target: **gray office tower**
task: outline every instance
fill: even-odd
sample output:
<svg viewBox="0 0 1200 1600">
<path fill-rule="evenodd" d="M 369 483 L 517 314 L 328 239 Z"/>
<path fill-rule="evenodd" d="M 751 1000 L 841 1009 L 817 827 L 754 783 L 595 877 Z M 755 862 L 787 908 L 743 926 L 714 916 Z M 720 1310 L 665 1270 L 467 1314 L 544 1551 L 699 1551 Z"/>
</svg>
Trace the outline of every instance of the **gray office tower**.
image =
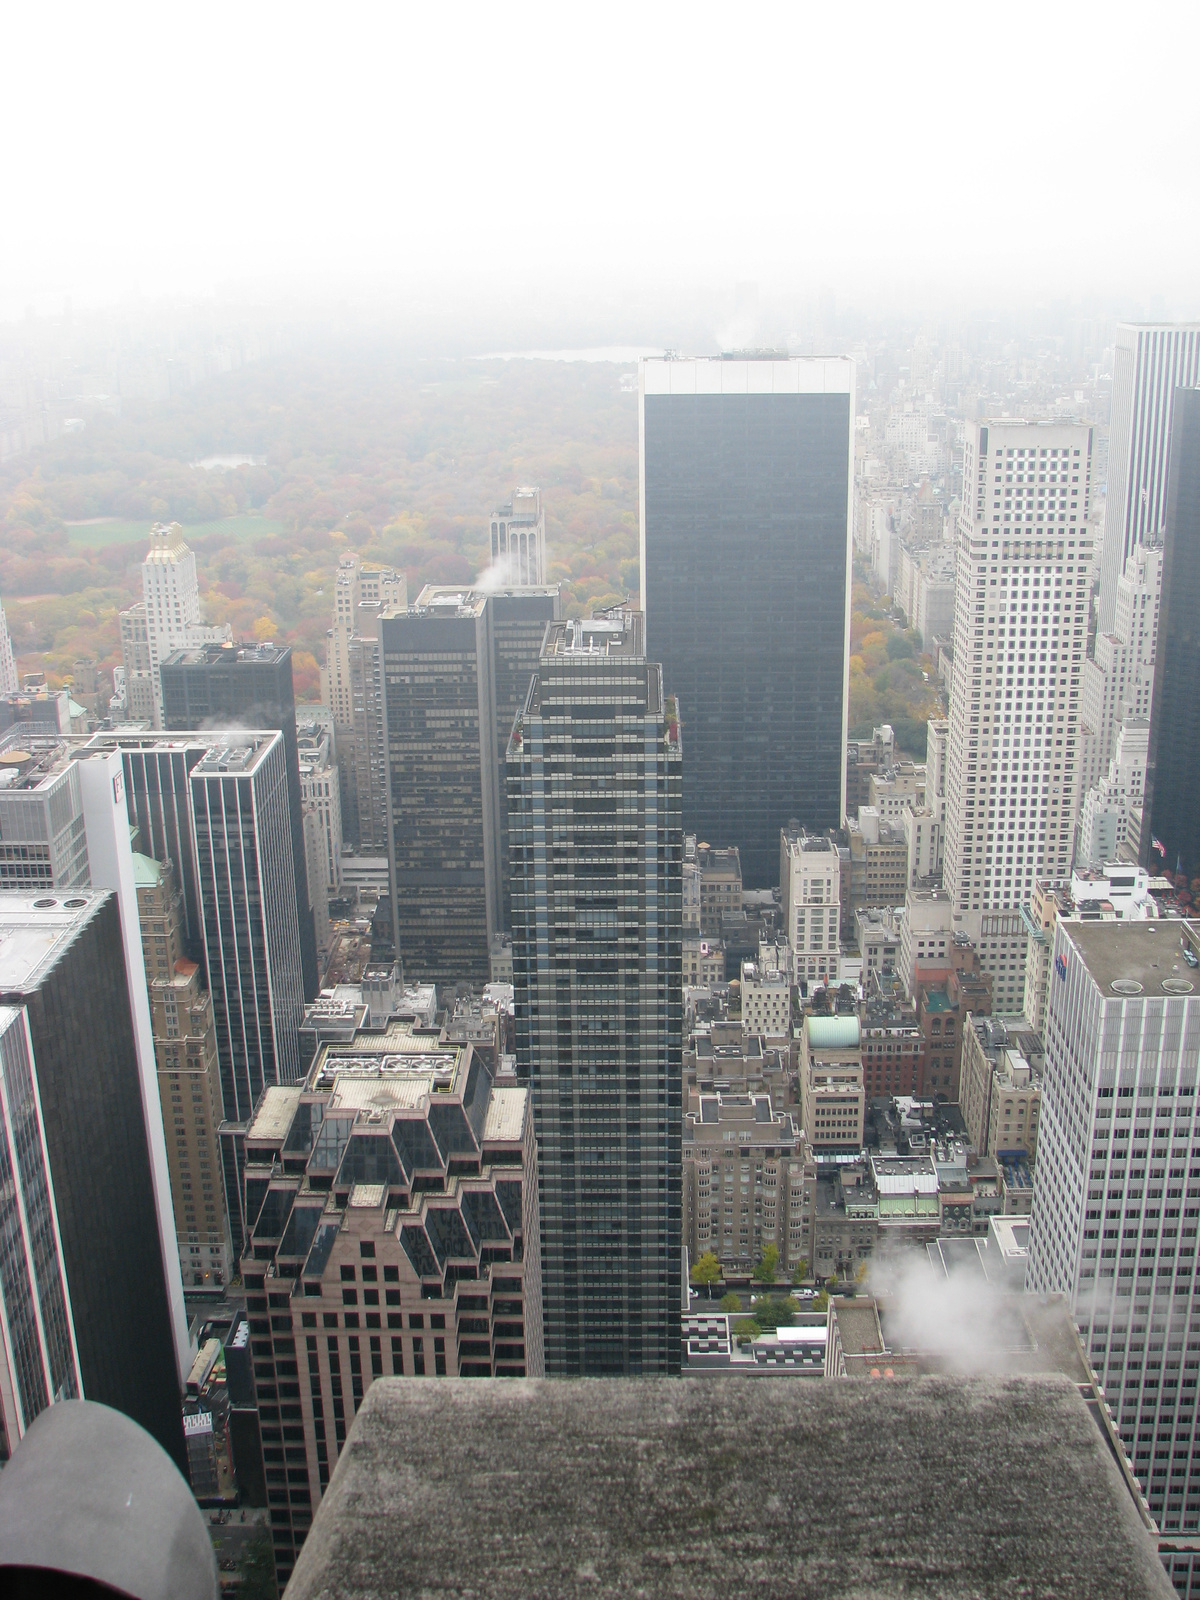
<svg viewBox="0 0 1200 1600">
<path fill-rule="evenodd" d="M 1176 390 L 1173 400 L 1169 487 L 1165 523 L 1162 582 L 1141 835 L 1141 861 L 1148 868 L 1184 872 L 1189 880 L 1200 873 L 1200 662 L 1200 388 Z"/>
<path fill-rule="evenodd" d="M 1110 633 L 1115 629 L 1117 589 L 1127 558 L 1140 543 L 1157 541 L 1163 531 L 1166 509 L 1173 396 L 1178 387 L 1200 384 L 1200 323 L 1183 324 L 1118 324 L 1114 343 L 1110 438 L 1099 605 L 1099 632 Z"/>
<path fill-rule="evenodd" d="M 796 817 L 812 833 L 840 825 L 845 811 L 844 749 L 847 735 L 851 582 L 853 363 L 847 360 L 737 359 L 645 360 L 640 377 L 641 589 L 648 653 L 662 664 L 666 688 L 680 699 L 688 746 L 683 798 L 685 826 L 705 841 L 739 847 L 746 888 L 771 887 L 777 882 L 780 830 Z"/>
<path fill-rule="evenodd" d="M 298 1034 L 305 1010 L 288 808 L 286 757 L 281 733 L 227 734 L 225 742 L 213 745 L 191 771 L 189 779 L 207 971 L 217 1038 L 225 1121 L 220 1131 L 224 1183 L 235 1255 L 241 1251 L 244 1232 L 241 1202 L 244 1128 L 265 1085 L 294 1083 L 301 1075 Z"/>
<path fill-rule="evenodd" d="M 10 1450 L 46 1403 L 79 1395 L 123 1411 L 151 1433 L 186 1474 L 172 1318 L 147 1129 L 148 1108 L 141 1078 L 118 900 L 111 891 L 0 893 L 0 1235 L 3 1240 L 0 1292 L 4 1312 L 0 1365 L 12 1381 L 0 1383 L 5 1448 Z"/>
<path fill-rule="evenodd" d="M 212 746 L 212 738 L 197 734 L 176 736 L 153 732 L 127 733 L 119 730 L 92 735 L 85 747 L 90 750 L 116 750 L 121 753 L 127 814 L 131 828 L 135 830 L 136 850 L 160 862 L 173 864 L 183 900 L 185 938 L 188 956 L 203 968 L 207 988 L 207 968 L 191 812 L 190 773 Z"/>
<path fill-rule="evenodd" d="M 459 979 L 488 981 L 490 939 L 507 926 L 506 838 L 501 775 L 504 751 L 515 711 L 524 701 L 547 624 L 559 615 L 558 587 L 489 591 L 428 584 L 411 607 L 383 612 L 379 620 L 384 686 L 384 715 L 389 782 L 390 860 L 397 950 L 411 976 L 449 986 Z"/>
<path fill-rule="evenodd" d="M 164 725 L 167 730 L 278 729 L 283 736 L 287 778 L 288 822 L 291 844 L 305 998 L 315 998 L 319 985 L 315 928 L 309 891 L 300 781 L 291 649 L 270 644 L 229 645 L 212 644 L 175 651 L 160 667 Z"/>
<path fill-rule="evenodd" d="M 676 1373 L 680 1365 L 682 917 L 681 745 L 675 703 L 664 697 L 662 668 L 646 659 L 640 613 L 613 611 L 587 621 L 556 622 L 547 631 L 539 667 L 506 748 L 518 1074 L 531 1083 L 540 1164 L 543 1306 L 546 1372 L 555 1375 Z"/>
</svg>

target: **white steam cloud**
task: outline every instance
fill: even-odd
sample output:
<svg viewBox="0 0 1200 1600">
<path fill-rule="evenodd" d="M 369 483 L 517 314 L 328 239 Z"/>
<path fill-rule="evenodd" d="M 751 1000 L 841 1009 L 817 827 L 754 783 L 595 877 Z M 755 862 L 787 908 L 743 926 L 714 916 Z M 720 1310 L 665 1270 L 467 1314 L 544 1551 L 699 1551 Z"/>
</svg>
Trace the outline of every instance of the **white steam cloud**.
<svg viewBox="0 0 1200 1600">
<path fill-rule="evenodd" d="M 485 593 L 493 593 L 508 587 L 513 587 L 516 583 L 511 558 L 506 555 L 496 558 L 476 579 L 473 587 Z"/>
<path fill-rule="evenodd" d="M 1025 1342 L 1012 1303 L 1012 1295 L 971 1272 L 952 1270 L 948 1277 L 935 1271 L 921 1252 L 877 1259 L 869 1271 L 867 1289 L 880 1300 L 889 1346 L 894 1352 L 933 1356 L 945 1370 L 967 1375 L 1003 1370 L 1006 1355 Z"/>
</svg>

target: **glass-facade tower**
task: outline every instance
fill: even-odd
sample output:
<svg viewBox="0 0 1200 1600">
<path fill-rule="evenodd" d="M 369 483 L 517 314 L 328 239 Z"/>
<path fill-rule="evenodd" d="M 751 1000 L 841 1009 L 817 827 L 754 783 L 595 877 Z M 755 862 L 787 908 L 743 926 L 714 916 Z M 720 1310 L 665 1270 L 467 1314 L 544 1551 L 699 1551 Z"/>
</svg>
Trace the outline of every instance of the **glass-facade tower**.
<svg viewBox="0 0 1200 1600">
<path fill-rule="evenodd" d="M 662 668 L 646 659 L 640 614 L 614 611 L 588 621 L 555 622 L 547 630 L 538 670 L 507 744 L 507 765 L 513 953 L 518 1073 L 532 1085 L 540 1164 L 543 1306 L 546 1372 L 555 1375 L 675 1373 L 680 1366 L 682 935 L 681 745 L 675 702 L 664 698 Z"/>
<path fill-rule="evenodd" d="M 1190 881 L 1200 870 L 1200 702 L 1200 388 L 1175 391 L 1164 541 L 1162 581 L 1140 853 L 1145 866 L 1158 866 L 1155 840 L 1163 846 L 1162 865 L 1172 872 L 1184 871 Z"/>
<path fill-rule="evenodd" d="M 813 832 L 840 825 L 844 814 L 844 750 L 847 731 L 851 565 L 853 364 L 847 360 L 669 359 L 642 362 L 640 389 L 642 607 L 646 618 L 646 649 L 662 665 L 666 687 L 679 698 L 688 744 L 682 809 L 687 829 L 712 844 L 739 846 L 746 887 L 770 887 L 777 881 L 779 830 L 795 817 Z"/>
</svg>

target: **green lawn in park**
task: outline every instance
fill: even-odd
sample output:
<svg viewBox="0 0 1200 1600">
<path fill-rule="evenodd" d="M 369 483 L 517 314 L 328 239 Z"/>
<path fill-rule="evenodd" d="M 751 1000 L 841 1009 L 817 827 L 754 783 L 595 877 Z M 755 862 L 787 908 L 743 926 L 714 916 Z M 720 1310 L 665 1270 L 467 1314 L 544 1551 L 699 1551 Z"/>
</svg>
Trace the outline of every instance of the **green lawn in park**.
<svg viewBox="0 0 1200 1600">
<path fill-rule="evenodd" d="M 147 541 L 152 522 L 116 519 L 69 527 L 68 532 L 71 544 L 81 548 L 96 549 L 123 543 L 141 543 Z M 287 532 L 285 523 L 251 514 L 246 514 L 218 520 L 184 525 L 185 535 L 195 538 L 216 534 L 232 539 L 260 537 Z"/>
</svg>

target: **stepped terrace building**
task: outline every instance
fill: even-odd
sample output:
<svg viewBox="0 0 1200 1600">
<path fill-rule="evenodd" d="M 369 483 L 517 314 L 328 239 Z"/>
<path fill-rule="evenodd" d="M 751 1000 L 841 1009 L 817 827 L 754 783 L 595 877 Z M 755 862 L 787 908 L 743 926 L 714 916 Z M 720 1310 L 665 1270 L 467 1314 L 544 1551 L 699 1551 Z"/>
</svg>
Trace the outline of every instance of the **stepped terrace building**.
<svg viewBox="0 0 1200 1600">
<path fill-rule="evenodd" d="M 528 1089 L 513 1082 L 496 1084 L 471 1043 L 449 1044 L 417 1022 L 393 1021 L 385 1029 L 361 1030 L 348 1042 L 322 1044 L 303 1083 L 266 1089 L 246 1133 L 245 1201 L 249 1240 L 242 1259 L 269 1508 L 279 1574 L 288 1574 L 366 1390 L 375 1377 L 541 1376 L 543 1366 L 536 1150 Z"/>
</svg>

